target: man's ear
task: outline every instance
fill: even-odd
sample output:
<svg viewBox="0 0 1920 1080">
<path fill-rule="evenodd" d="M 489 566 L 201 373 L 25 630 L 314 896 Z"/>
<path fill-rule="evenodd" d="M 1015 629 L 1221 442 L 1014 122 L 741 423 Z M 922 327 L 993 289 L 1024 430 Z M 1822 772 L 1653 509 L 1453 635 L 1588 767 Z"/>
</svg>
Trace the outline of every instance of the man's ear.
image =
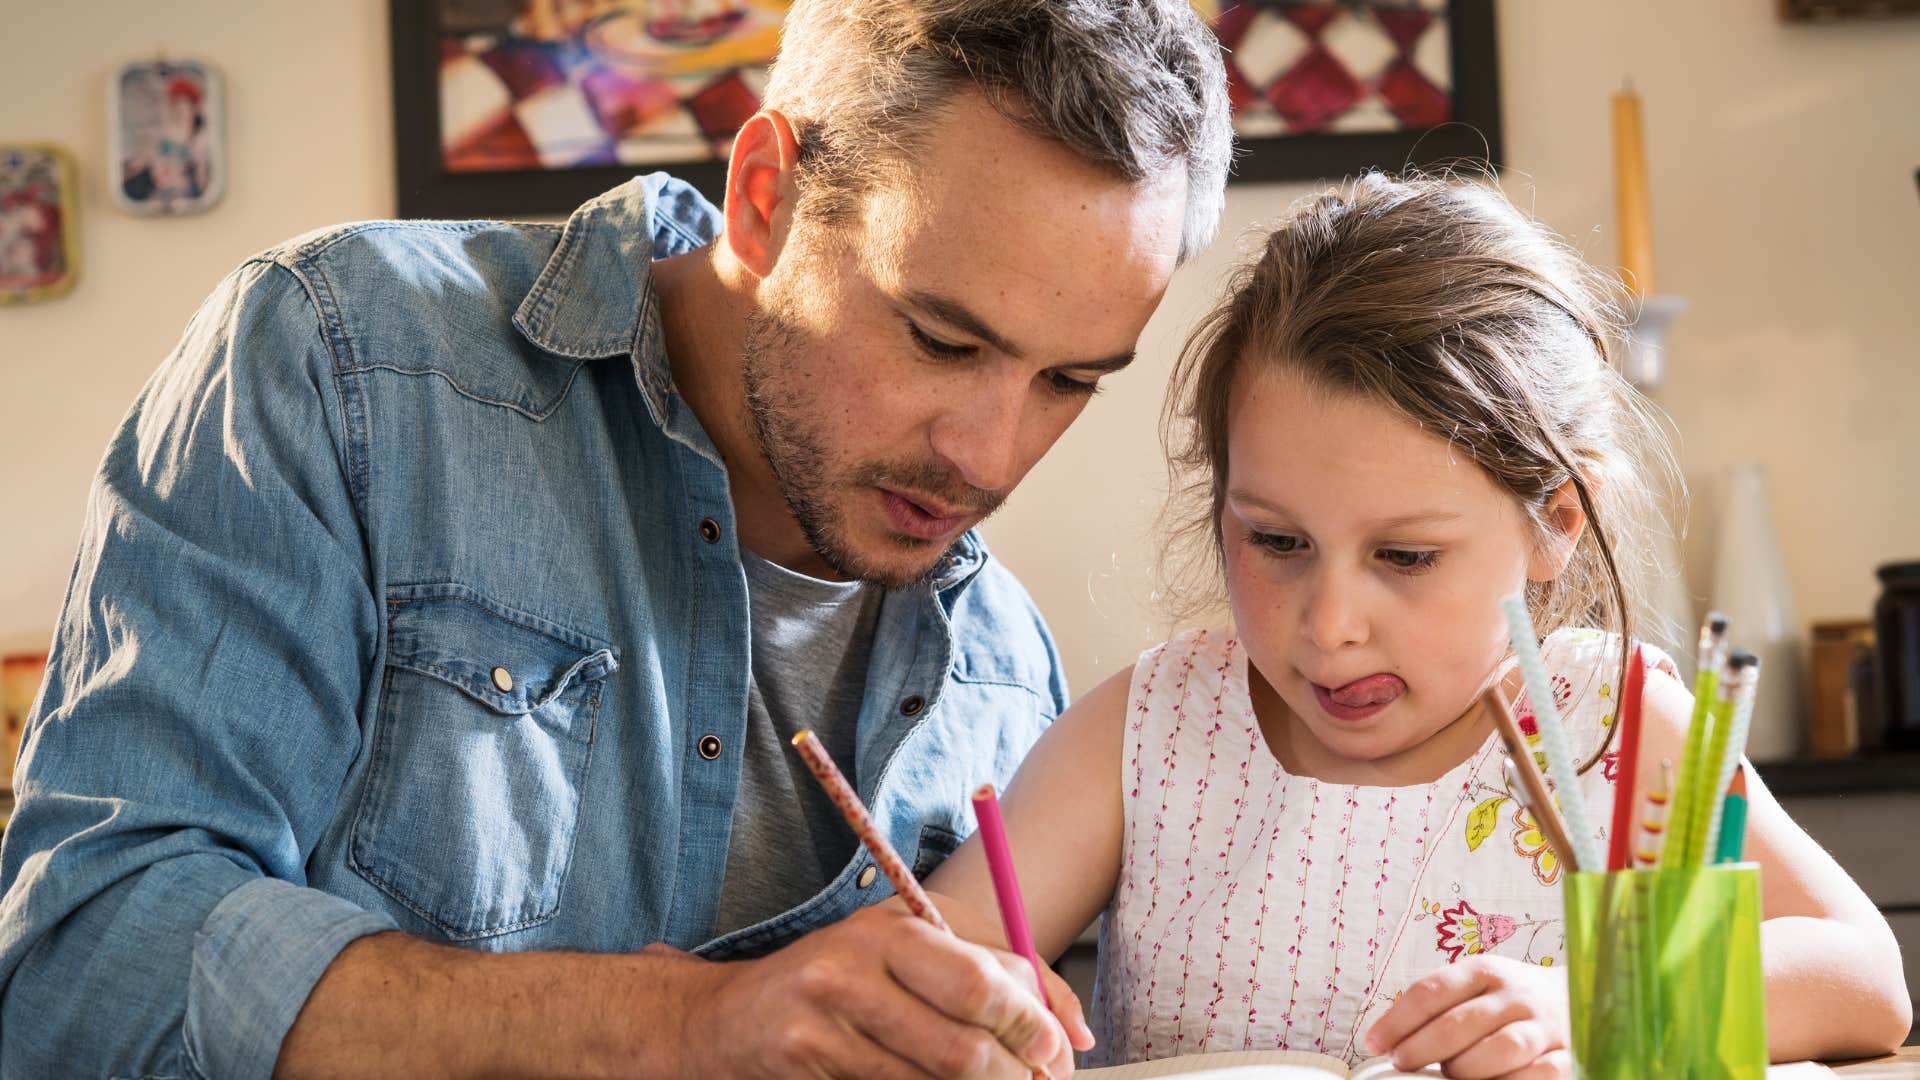
<svg viewBox="0 0 1920 1080">
<path fill-rule="evenodd" d="M 736 135 L 731 150 L 724 203 L 724 243 L 736 262 L 762 280 L 771 273 L 790 227 L 797 190 L 794 174 L 799 154 L 798 141 L 786 116 L 775 110 L 762 110 L 747 120 Z"/>
<path fill-rule="evenodd" d="M 1570 479 L 1553 494 L 1543 515 L 1547 527 L 1544 541 L 1529 559 L 1528 578 L 1534 581 L 1552 581 L 1565 571 L 1585 530 L 1588 518 L 1581 504 L 1578 489 Z"/>
</svg>

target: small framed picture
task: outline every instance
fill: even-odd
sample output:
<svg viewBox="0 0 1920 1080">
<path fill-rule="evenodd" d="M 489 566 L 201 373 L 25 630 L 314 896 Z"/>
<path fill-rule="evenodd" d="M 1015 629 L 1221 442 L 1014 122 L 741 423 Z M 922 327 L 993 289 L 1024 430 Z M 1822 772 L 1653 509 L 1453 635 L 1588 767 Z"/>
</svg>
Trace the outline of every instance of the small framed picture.
<svg viewBox="0 0 1920 1080">
<path fill-rule="evenodd" d="M 41 301 L 62 295 L 72 287 L 77 273 L 78 249 L 75 239 L 77 196 L 72 158 L 60 147 L 43 143 L 0 144 L 0 303 Z"/>
<path fill-rule="evenodd" d="M 111 185 L 113 197 L 124 209 L 141 214 L 190 214 L 205 211 L 219 200 L 226 183 L 223 83 L 216 69 L 200 62 L 163 60 L 128 63 L 115 74 L 109 86 L 111 154 L 117 173 Z"/>
<path fill-rule="evenodd" d="M 11 654 L 0 658 L 0 755 L 4 756 L 0 769 L 0 791 L 10 797 L 13 786 L 13 775 L 27 719 L 45 676 L 48 657 L 44 652 Z"/>
</svg>

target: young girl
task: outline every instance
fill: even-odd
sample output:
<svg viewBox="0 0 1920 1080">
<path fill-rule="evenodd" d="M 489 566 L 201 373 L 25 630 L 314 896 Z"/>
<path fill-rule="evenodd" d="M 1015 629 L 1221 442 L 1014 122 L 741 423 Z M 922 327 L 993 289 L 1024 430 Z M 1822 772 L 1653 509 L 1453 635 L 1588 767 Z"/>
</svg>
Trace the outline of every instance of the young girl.
<svg viewBox="0 0 1920 1080">
<path fill-rule="evenodd" d="M 1612 730 L 1651 508 L 1646 470 L 1665 453 L 1636 397 L 1609 365 L 1610 309 L 1591 269 L 1486 185 L 1375 176 L 1296 205 L 1187 346 L 1167 412 L 1199 508 L 1191 519 L 1224 579 L 1230 626 L 1180 634 L 1085 696 L 1042 737 L 1003 805 L 1039 953 L 1053 959 L 1102 911 L 1092 1064 L 1251 1048 L 1313 1050 L 1352 1060 L 1387 1053 L 1402 1070 L 1440 1063 L 1454 1077 L 1569 1073 L 1560 865 L 1504 777 L 1504 751 L 1480 694 L 1496 685 L 1532 733 L 1498 603 L 1524 589 L 1577 757 L 1592 820 L 1607 823 L 1617 765 Z M 1769 1041 L 1775 1060 L 1848 1057 L 1886 1051 L 1905 1039 L 1912 1015 L 1895 942 L 1875 906 L 1751 777 L 1747 854 L 1762 865 Z M 1692 699 L 1663 653 L 1648 647 L 1640 792 L 1657 784 L 1661 758 L 1679 759 Z M 928 882 L 959 933 L 1003 947 L 984 855 L 971 840 Z M 1048 988 L 1077 1045 L 1089 1036 L 1063 983 Z"/>
</svg>

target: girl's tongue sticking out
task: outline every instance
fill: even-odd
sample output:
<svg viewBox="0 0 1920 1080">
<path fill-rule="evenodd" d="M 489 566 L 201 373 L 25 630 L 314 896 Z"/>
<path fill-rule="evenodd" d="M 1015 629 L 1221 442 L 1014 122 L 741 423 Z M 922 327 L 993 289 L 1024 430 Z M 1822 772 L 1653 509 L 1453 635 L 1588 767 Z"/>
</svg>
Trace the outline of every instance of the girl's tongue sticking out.
<svg viewBox="0 0 1920 1080">
<path fill-rule="evenodd" d="M 1401 697 L 1408 690 L 1405 682 L 1396 675 L 1379 673 L 1358 679 L 1337 688 L 1327 688 L 1314 683 L 1314 691 L 1322 709 L 1332 716 L 1346 720 L 1360 720 L 1372 715 Z"/>
</svg>

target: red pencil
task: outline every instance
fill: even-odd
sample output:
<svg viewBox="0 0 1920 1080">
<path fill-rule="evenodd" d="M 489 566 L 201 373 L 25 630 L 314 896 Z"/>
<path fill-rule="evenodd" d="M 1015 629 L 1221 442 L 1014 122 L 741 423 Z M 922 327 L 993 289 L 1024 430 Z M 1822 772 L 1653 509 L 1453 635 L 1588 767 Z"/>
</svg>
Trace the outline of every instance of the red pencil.
<svg viewBox="0 0 1920 1080">
<path fill-rule="evenodd" d="M 997 901 L 1010 950 L 1024 957 L 1032 967 L 1042 1002 L 1052 1008 L 1043 973 L 1044 969 L 1033 942 L 995 789 L 990 783 L 977 789 L 972 799 Z"/>
<path fill-rule="evenodd" d="M 1633 648 L 1617 716 L 1621 743 L 1614 799 L 1607 866 L 1608 871 L 1626 870 L 1632 866 L 1631 852 L 1634 829 L 1632 818 L 1637 773 L 1641 726 L 1641 706 L 1645 680 L 1641 649 L 1636 643 Z"/>
</svg>

